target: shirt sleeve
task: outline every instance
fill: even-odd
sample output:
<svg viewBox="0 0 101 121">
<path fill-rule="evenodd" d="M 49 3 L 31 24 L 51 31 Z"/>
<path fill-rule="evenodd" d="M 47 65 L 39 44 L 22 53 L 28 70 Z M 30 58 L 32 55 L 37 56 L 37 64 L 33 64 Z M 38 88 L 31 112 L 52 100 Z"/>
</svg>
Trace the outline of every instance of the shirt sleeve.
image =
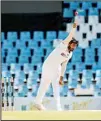
<svg viewBox="0 0 101 121">
<path fill-rule="evenodd" d="M 68 61 L 66 61 L 62 63 L 61 66 L 61 76 L 64 76 L 64 74 L 66 70 L 66 66 Z"/>
<path fill-rule="evenodd" d="M 69 60 L 70 58 L 71 60 L 72 54 L 71 52 L 71 54 L 68 60 L 62 63 L 61 66 L 61 76 L 64 76 L 65 70 L 66 72 L 66 67 Z"/>
</svg>

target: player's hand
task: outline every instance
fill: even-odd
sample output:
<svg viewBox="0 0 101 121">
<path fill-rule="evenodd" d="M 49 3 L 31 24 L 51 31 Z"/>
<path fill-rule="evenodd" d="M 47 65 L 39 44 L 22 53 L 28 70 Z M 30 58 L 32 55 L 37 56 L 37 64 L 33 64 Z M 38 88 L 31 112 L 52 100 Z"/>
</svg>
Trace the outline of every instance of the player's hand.
<svg viewBox="0 0 101 121">
<path fill-rule="evenodd" d="M 78 24 L 77 17 L 78 19 L 77 15 L 78 17 L 78 12 L 76 10 L 75 15 L 75 20 L 73 26 L 73 28 L 76 28 Z"/>
<path fill-rule="evenodd" d="M 63 77 L 61 76 L 59 81 L 59 85 L 63 86 L 64 85 L 63 81 Z"/>
<path fill-rule="evenodd" d="M 74 22 L 73 24 L 73 28 L 77 28 L 77 24 L 78 26 L 77 22 Z"/>
<path fill-rule="evenodd" d="M 62 87 L 64 85 L 63 81 L 60 80 L 59 83 Z"/>
<path fill-rule="evenodd" d="M 75 22 L 73 24 L 73 28 L 76 28 L 78 24 L 77 20 L 75 20 Z"/>
</svg>

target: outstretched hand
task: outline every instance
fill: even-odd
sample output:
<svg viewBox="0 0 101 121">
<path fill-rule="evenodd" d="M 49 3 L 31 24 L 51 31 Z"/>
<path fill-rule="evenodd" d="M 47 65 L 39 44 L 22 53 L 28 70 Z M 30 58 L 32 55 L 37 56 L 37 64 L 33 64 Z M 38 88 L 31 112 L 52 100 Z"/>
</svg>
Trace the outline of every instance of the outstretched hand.
<svg viewBox="0 0 101 121">
<path fill-rule="evenodd" d="M 73 28 L 76 28 L 78 24 L 76 20 L 73 24 Z"/>
<path fill-rule="evenodd" d="M 61 76 L 59 81 L 59 85 L 63 86 L 64 85 L 63 81 L 63 77 Z"/>
</svg>

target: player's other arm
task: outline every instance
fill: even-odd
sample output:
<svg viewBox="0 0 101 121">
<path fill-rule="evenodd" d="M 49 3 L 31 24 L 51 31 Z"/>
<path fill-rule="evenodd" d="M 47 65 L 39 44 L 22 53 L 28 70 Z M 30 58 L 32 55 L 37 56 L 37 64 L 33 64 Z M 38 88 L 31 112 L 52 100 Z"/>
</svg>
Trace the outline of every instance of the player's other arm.
<svg viewBox="0 0 101 121">
<path fill-rule="evenodd" d="M 61 85 L 63 85 L 63 80 L 64 74 L 66 70 L 67 61 L 66 61 L 62 63 L 61 66 L 61 73 L 59 83 Z"/>
<path fill-rule="evenodd" d="M 64 41 L 63 39 L 63 43 L 67 45 L 72 39 L 74 37 L 77 25 L 77 21 L 76 20 L 73 24 L 71 31 L 68 36 Z"/>
</svg>

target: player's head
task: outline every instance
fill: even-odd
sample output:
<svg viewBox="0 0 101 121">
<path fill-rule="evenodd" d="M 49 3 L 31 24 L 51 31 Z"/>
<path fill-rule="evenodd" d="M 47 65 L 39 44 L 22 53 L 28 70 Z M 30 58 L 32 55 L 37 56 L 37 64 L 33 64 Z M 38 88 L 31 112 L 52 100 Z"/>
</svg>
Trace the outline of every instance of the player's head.
<svg viewBox="0 0 101 121">
<path fill-rule="evenodd" d="M 68 47 L 69 51 L 73 51 L 78 45 L 78 41 L 74 38 L 71 38 L 73 39 L 69 42 Z"/>
</svg>

